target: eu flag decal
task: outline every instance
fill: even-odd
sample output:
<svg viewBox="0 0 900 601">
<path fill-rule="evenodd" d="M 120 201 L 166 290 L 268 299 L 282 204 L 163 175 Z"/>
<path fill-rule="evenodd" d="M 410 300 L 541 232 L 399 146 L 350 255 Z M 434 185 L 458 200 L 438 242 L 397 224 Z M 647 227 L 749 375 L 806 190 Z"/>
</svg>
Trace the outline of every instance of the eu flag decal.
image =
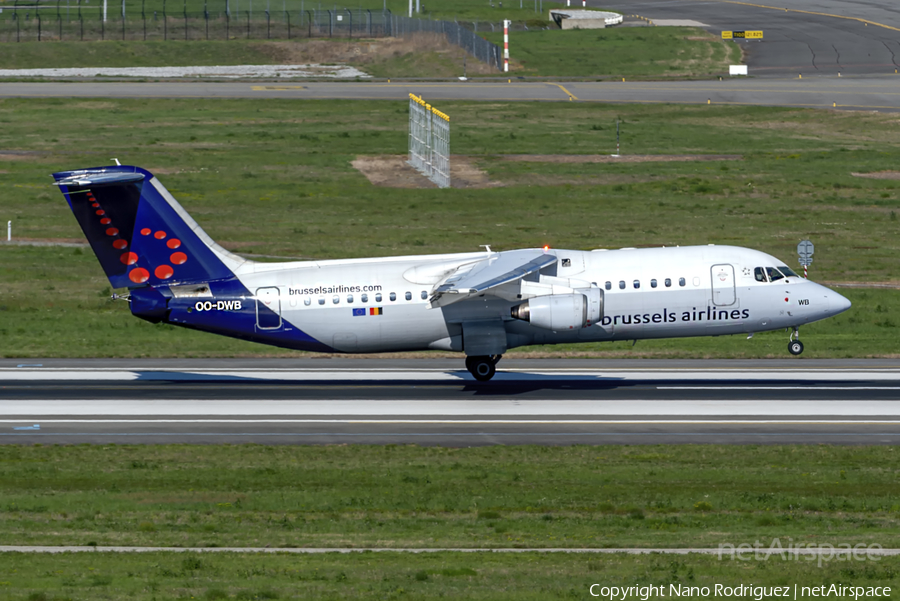
<svg viewBox="0 0 900 601">
<path fill-rule="evenodd" d="M 366 314 L 366 309 L 364 308 L 354 308 L 353 311 L 353 316 L 365 316 Z"/>
<path fill-rule="evenodd" d="M 383 315 L 383 308 L 381 307 L 374 307 L 369 309 L 369 315 Z"/>
</svg>

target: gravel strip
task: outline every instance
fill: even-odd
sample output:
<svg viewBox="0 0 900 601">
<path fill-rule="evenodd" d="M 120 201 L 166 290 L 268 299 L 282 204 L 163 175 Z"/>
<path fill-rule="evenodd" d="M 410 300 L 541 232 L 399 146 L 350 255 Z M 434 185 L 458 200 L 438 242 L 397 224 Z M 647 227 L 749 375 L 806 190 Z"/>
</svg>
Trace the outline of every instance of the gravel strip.
<svg viewBox="0 0 900 601">
<path fill-rule="evenodd" d="M 113 68 L 109 67 L 57 68 L 35 69 L 0 69 L 0 78 L 41 77 L 94 77 L 98 76 L 156 78 L 205 77 L 228 78 L 311 78 L 370 78 L 371 76 L 355 68 L 345 65 L 304 64 L 306 65 L 248 65 L 226 66 L 150 67 Z"/>
</svg>

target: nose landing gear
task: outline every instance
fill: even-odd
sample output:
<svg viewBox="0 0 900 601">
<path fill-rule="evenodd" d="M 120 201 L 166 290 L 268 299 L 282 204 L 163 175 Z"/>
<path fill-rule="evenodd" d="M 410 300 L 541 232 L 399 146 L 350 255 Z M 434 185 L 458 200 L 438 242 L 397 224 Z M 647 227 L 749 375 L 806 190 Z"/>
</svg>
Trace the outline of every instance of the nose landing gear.
<svg viewBox="0 0 900 601">
<path fill-rule="evenodd" d="M 466 357 L 465 364 L 467 369 L 477 381 L 489 381 L 496 374 L 496 365 L 502 357 L 502 355 L 495 355 L 491 356 L 470 356 Z"/>
<path fill-rule="evenodd" d="M 789 352 L 793 355 L 799 355 L 803 352 L 804 348 L 803 343 L 799 339 L 799 328 L 794 327 L 792 332 L 790 336 L 788 348 Z"/>
</svg>

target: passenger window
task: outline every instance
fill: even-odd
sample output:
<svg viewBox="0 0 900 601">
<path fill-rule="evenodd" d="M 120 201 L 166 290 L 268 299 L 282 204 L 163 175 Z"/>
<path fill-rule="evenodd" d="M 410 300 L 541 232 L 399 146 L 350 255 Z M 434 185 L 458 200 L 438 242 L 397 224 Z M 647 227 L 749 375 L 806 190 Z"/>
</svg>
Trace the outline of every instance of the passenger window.
<svg viewBox="0 0 900 601">
<path fill-rule="evenodd" d="M 365 304 L 366 303 L 368 303 L 368 295 L 366 294 L 362 294 L 361 297 L 361 302 Z"/>
<path fill-rule="evenodd" d="M 657 286 L 657 280 L 655 279 L 651 279 L 650 286 L 651 284 L 651 288 L 656 288 Z"/>
<path fill-rule="evenodd" d="M 692 281 L 692 282 L 695 287 L 700 286 L 701 282 L 701 279 L 698 277 L 694 277 Z"/>
<path fill-rule="evenodd" d="M 389 296 L 390 301 L 396 301 L 396 293 L 392 292 L 391 292 Z"/>
<path fill-rule="evenodd" d="M 625 281 L 620 281 L 619 284 L 619 288 L 623 290 L 627 287 L 626 286 Z"/>
<path fill-rule="evenodd" d="M 639 289 L 640 287 L 640 281 L 638 280 L 634 280 L 633 282 L 633 286 L 635 289 Z"/>
<path fill-rule="evenodd" d="M 682 278 L 679 278 L 679 286 L 683 287 L 686 285 L 686 281 L 684 277 L 680 277 Z"/>
<path fill-rule="evenodd" d="M 754 270 L 754 276 L 756 281 L 761 282 L 766 282 L 767 280 L 764 268 L 760 267 L 756 267 Z"/>
<path fill-rule="evenodd" d="M 422 300 L 427 300 L 428 296 L 428 295 L 427 291 L 421 291 L 421 292 L 420 296 Z"/>
<path fill-rule="evenodd" d="M 376 302 L 382 302 L 382 297 L 381 293 L 377 293 L 375 297 Z"/>
<path fill-rule="evenodd" d="M 354 302 L 354 298 L 352 294 L 348 294 L 347 299 L 348 304 L 352 304 Z"/>
<path fill-rule="evenodd" d="M 325 301 L 326 302 L 324 297 L 320 297 L 318 300 L 318 304 L 321 305 L 325 305 Z"/>
<path fill-rule="evenodd" d="M 412 299 L 412 293 L 410 292 L 406 292 L 405 294 L 405 298 L 407 301 L 411 301 Z"/>
<path fill-rule="evenodd" d="M 339 295 L 334 295 L 333 298 L 333 304 L 339 304 L 340 299 Z"/>
<path fill-rule="evenodd" d="M 666 278 L 664 284 L 665 282 L 665 287 L 671 287 L 671 280 L 670 278 Z"/>
<path fill-rule="evenodd" d="M 610 281 L 606 281 L 605 284 L 605 288 L 606 290 L 610 290 L 612 289 L 612 285 Z"/>
<path fill-rule="evenodd" d="M 304 299 L 304 305 L 306 306 L 310 306 L 311 302 L 311 299 L 308 297 Z"/>
</svg>

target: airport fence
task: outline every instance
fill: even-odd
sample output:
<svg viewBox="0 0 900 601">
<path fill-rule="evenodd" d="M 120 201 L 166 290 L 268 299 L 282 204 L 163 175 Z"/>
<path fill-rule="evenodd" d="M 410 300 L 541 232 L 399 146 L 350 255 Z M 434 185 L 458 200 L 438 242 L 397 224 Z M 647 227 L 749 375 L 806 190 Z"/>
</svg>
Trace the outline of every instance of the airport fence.
<svg viewBox="0 0 900 601">
<path fill-rule="evenodd" d="M 295 11 L 228 10 L 195 12 L 167 10 L 165 1 L 161 10 L 107 14 L 104 21 L 103 5 L 67 7 L 58 3 L 0 8 L 0 42 L 133 40 L 189 40 L 279 39 L 322 38 L 345 39 L 391 37 L 408 37 L 423 33 L 439 34 L 465 50 L 468 54 L 498 70 L 502 68 L 500 47 L 486 40 L 471 29 L 478 28 L 478 23 L 461 24 L 454 22 L 419 19 L 393 15 L 390 10 L 340 9 L 314 9 Z"/>
<path fill-rule="evenodd" d="M 86 10 L 79 7 L 78 11 L 68 11 L 68 16 L 48 10 L 44 11 L 27 10 L 7 11 L 0 15 L 0 42 L 134 40 L 217 40 L 252 39 L 341 38 L 347 39 L 387 37 L 391 35 L 391 11 L 351 10 L 261 11 L 217 12 L 204 11 L 200 13 L 156 11 L 127 16 L 115 15 L 103 20 L 102 12 L 95 9 Z"/>
</svg>

